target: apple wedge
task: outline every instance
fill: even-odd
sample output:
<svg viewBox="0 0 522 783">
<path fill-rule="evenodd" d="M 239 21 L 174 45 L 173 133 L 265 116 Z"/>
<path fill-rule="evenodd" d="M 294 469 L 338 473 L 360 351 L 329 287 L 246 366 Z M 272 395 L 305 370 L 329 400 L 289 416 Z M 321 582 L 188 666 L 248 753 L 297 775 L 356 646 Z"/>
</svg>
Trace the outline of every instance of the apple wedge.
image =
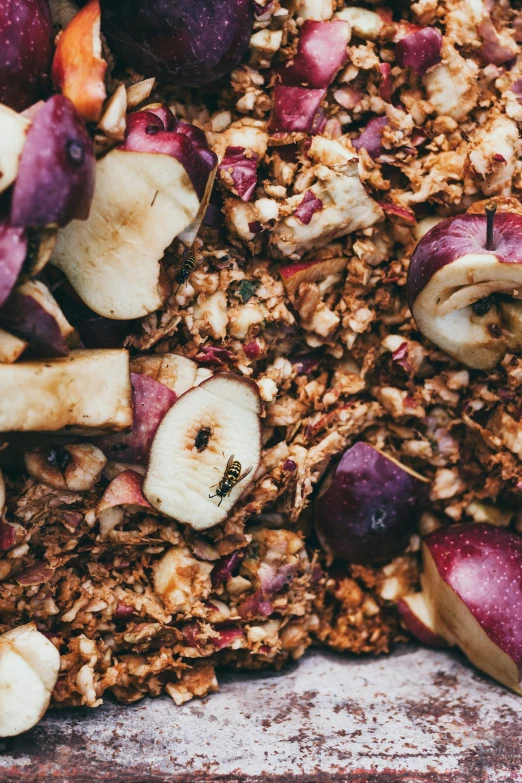
<svg viewBox="0 0 522 783">
<path fill-rule="evenodd" d="M 58 649 L 38 630 L 33 622 L 13 629 L 0 636 L 0 737 L 15 736 L 33 727 L 43 716 L 49 704 L 52 692 L 57 681 L 60 665 L 60 655 Z"/>
<path fill-rule="evenodd" d="M 421 592 L 405 596 L 399 599 L 397 606 L 399 613 L 404 624 L 409 632 L 422 643 L 433 648 L 446 648 L 449 646 L 445 639 L 437 633 L 435 625 L 435 619 L 432 614 L 423 594 Z"/>
<path fill-rule="evenodd" d="M 518 694 L 522 696 L 522 539 L 508 530 L 484 523 L 456 525 L 434 531 L 423 542 L 424 573 L 422 579 L 423 591 L 430 614 L 435 618 L 435 630 L 451 644 L 457 644 L 473 664 Z"/>
<path fill-rule="evenodd" d="M 201 137 L 192 138 L 166 106 L 163 110 L 143 111 L 129 115 L 125 143 L 107 154 L 97 165 L 97 183 L 90 216 L 86 223 L 74 222 L 60 233 L 52 262 L 63 271 L 82 300 L 95 312 L 105 317 L 120 320 L 140 318 L 160 308 L 171 290 L 160 263 L 168 246 L 196 220 L 207 186 L 217 160 Z"/>
<path fill-rule="evenodd" d="M 29 128 L 31 123 L 24 117 L 6 106 L 0 104 L 0 193 L 4 192 L 7 188 L 11 186 L 15 180 L 18 172 L 19 161 Z"/>
<path fill-rule="evenodd" d="M 108 486 L 96 508 L 96 513 L 100 526 L 100 536 L 102 540 L 107 539 L 114 528 L 123 522 L 125 511 L 135 512 L 142 511 L 149 511 L 156 513 L 142 493 L 143 476 L 132 470 L 126 470 L 113 479 Z"/>
<path fill-rule="evenodd" d="M 145 375 L 167 387 L 179 397 L 191 388 L 197 385 L 196 378 L 198 367 L 197 363 L 187 357 L 173 353 L 167 353 L 136 357 L 131 360 L 131 372 Z"/>
<path fill-rule="evenodd" d="M 158 511 L 196 529 L 207 529 L 223 521 L 252 481 L 260 460 L 260 424 L 261 402 L 256 384 L 235 374 L 218 373 L 181 396 L 162 421 L 152 444 L 149 465 L 142 490 L 149 501 Z M 249 470 L 241 481 L 232 481 L 229 492 L 219 495 L 220 483 L 225 475 L 227 465 L 232 458 L 240 464 L 236 478 Z"/>
<path fill-rule="evenodd" d="M 59 91 L 72 101 L 80 115 L 87 121 L 97 122 L 100 118 L 106 95 L 104 80 L 107 64 L 102 55 L 102 46 L 100 30 L 101 13 L 99 0 L 92 0 L 76 14 L 59 37 L 52 67 L 52 78 Z"/>
<path fill-rule="evenodd" d="M 19 431 L 56 431 L 66 428 L 74 431 L 92 433 L 97 431 L 120 430 L 130 427 L 133 421 L 132 400 L 132 389 L 130 381 L 128 352 L 124 350 L 72 351 L 68 358 L 40 361 L 31 361 L 8 365 L 0 365 L 0 397 L 3 401 L 0 407 L 0 432 Z"/>
</svg>

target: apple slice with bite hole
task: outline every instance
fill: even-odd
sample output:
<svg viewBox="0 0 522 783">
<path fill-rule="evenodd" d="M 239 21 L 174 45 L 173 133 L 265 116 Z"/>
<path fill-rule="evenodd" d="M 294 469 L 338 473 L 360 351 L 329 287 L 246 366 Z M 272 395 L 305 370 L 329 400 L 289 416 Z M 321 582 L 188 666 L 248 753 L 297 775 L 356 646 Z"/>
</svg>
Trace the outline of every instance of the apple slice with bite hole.
<svg viewBox="0 0 522 783">
<path fill-rule="evenodd" d="M 206 529 L 222 522 L 251 483 L 260 461 L 260 425 L 261 401 L 256 383 L 230 373 L 219 373 L 182 395 L 162 421 L 152 444 L 149 465 L 143 488 L 145 496 L 158 511 L 196 529 Z M 239 473 L 250 472 L 240 481 L 232 482 L 229 492 L 217 495 L 218 486 L 225 474 L 227 464 L 232 457 L 240 464 Z"/>
<path fill-rule="evenodd" d="M 318 537 L 324 549 L 334 558 L 348 562 L 366 564 L 377 564 L 390 560 L 404 550 L 419 518 L 427 490 L 427 480 L 409 468 L 367 443 L 359 442 L 345 452 L 336 468 L 325 478 L 315 503 L 315 526 Z"/>
<path fill-rule="evenodd" d="M 96 188 L 90 218 L 84 223 L 74 222 L 60 233 L 52 262 L 63 271 L 82 300 L 95 312 L 108 318 L 123 320 L 143 317 L 161 307 L 171 290 L 160 263 L 168 246 L 196 219 L 217 159 L 199 136 L 195 141 L 185 132 L 167 107 L 163 107 L 163 115 L 158 111 L 143 111 L 129 115 L 125 143 L 107 154 L 98 164 Z"/>
<path fill-rule="evenodd" d="M 341 275 L 346 267 L 347 261 L 346 257 L 337 257 L 332 259 L 320 260 L 283 266 L 279 270 L 286 293 L 292 301 L 295 298 L 301 284 L 305 282 L 310 283 L 315 283 L 326 279 L 331 275 L 337 276 Z"/>
<path fill-rule="evenodd" d="M 143 476 L 132 470 L 125 470 L 110 482 L 96 508 L 96 513 L 100 526 L 100 536 L 102 540 L 108 538 L 112 530 L 123 521 L 125 511 L 135 512 L 144 511 L 156 512 L 144 496 L 142 490 Z"/>
<path fill-rule="evenodd" d="M 131 361 L 131 371 L 145 375 L 169 388 L 178 397 L 196 385 L 196 377 L 198 369 L 197 363 L 187 357 L 173 353 L 166 353 L 134 357 Z"/>
<path fill-rule="evenodd" d="M 436 631 L 450 643 L 458 645 L 473 664 L 518 694 L 522 695 L 522 538 L 505 529 L 483 523 L 452 526 L 434 531 L 423 542 L 424 573 L 422 579 L 423 591 L 429 610 L 435 619 Z"/>
<path fill-rule="evenodd" d="M 94 190 L 95 162 L 93 145 L 82 120 L 69 99 L 60 95 L 54 95 L 38 111 L 29 130 L 21 156 L 12 198 L 10 221 L 14 227 L 44 228 L 50 226 L 64 226 L 74 219 L 84 220 L 88 217 Z"/>
<path fill-rule="evenodd" d="M 96 122 L 100 119 L 102 108 L 106 95 L 104 80 L 107 64 L 102 55 L 102 45 L 100 31 L 101 13 L 99 0 L 90 0 L 90 2 L 76 14 L 59 37 L 52 67 L 52 78 L 59 91 L 73 102 L 78 112 L 85 120 Z"/>
<path fill-rule="evenodd" d="M 131 373 L 131 381 L 133 388 L 133 399 L 134 419 L 131 432 L 107 436 L 97 441 L 97 445 L 105 454 L 109 460 L 137 464 L 145 464 L 148 458 L 152 441 L 160 423 L 168 411 L 176 401 L 177 395 L 170 388 L 148 376 L 135 373 Z"/>
<path fill-rule="evenodd" d="M 6 106 L 0 104 L 0 193 L 4 192 L 15 181 L 18 171 L 20 157 L 26 140 L 27 133 L 31 123 L 24 117 Z"/>
<path fill-rule="evenodd" d="M 0 310 L 0 325 L 30 342 L 45 350 L 48 354 L 58 356 L 66 356 L 70 353 L 67 339 L 75 329 L 68 323 L 59 306 L 47 287 L 39 281 L 31 280 L 15 288 Z"/>
<path fill-rule="evenodd" d="M 495 215 L 496 206 L 493 201 L 486 209 L 487 214 L 467 214 L 440 221 L 426 233 L 417 245 L 411 259 L 408 274 L 408 292 L 411 311 L 419 329 L 426 337 L 457 360 L 472 368 L 489 369 L 497 365 L 507 353 L 522 351 L 522 215 L 507 212 Z"/>
<path fill-rule="evenodd" d="M 1 329 L 0 330 L 0 363 L 11 364 L 15 362 L 21 356 L 28 346 L 27 342 Z"/>
<path fill-rule="evenodd" d="M 430 608 L 427 604 L 423 593 L 419 593 L 411 594 L 400 598 L 397 604 L 397 608 L 404 624 L 409 632 L 422 643 L 430 647 L 443 649 L 449 646 L 445 639 L 437 633 L 435 626 L 435 620 L 431 613 Z"/>
<path fill-rule="evenodd" d="M 130 381 L 128 352 L 124 350 L 82 350 L 71 352 L 68 358 L 21 362 L 9 365 L 0 365 L 0 397 L 3 401 L 0 407 L 0 432 L 19 431 L 56 431 L 66 428 L 70 431 L 91 433 L 122 430 L 131 426 L 133 421 L 132 400 L 132 389 Z"/>
</svg>

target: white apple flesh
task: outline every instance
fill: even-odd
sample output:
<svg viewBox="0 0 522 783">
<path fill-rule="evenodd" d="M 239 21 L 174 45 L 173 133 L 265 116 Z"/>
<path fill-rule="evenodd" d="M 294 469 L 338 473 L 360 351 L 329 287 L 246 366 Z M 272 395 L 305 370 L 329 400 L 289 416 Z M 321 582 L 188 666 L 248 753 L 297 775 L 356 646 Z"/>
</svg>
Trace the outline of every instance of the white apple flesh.
<svg viewBox="0 0 522 783">
<path fill-rule="evenodd" d="M 436 631 L 435 624 L 435 619 L 430 610 L 422 593 L 416 593 L 402 597 L 396 605 L 403 623 L 412 635 L 425 645 L 436 648 L 445 648 L 449 646 L 445 639 Z"/>
<path fill-rule="evenodd" d="M 124 430 L 133 424 L 132 389 L 130 380 L 128 351 L 122 350 L 75 350 L 66 358 L 41 361 L 25 361 L 14 364 L 0 364 L 0 397 L 3 401 L 0 407 L 0 432 L 21 431 L 56 431 L 66 428 L 70 431 L 92 433 Z"/>
<path fill-rule="evenodd" d="M 222 522 L 251 483 L 260 461 L 260 424 L 261 402 L 257 387 L 254 383 L 234 374 L 218 373 L 181 396 L 161 422 L 152 445 L 148 470 L 143 487 L 144 495 L 158 511 L 196 529 L 206 529 Z M 222 497 L 216 495 L 219 483 L 224 477 L 227 463 L 231 456 L 241 464 L 241 472 L 251 469 L 242 481 L 234 483 L 230 492 Z"/>
<path fill-rule="evenodd" d="M 131 359 L 131 371 L 145 375 L 166 386 L 179 397 L 191 388 L 197 384 L 196 377 L 198 369 L 197 363 L 182 355 L 171 353 L 140 356 Z"/>
<path fill-rule="evenodd" d="M 419 329 L 425 336 L 455 359 L 472 368 L 489 369 L 497 365 L 508 352 L 516 352 L 522 350 L 522 216 L 512 213 L 502 213 L 495 216 L 492 207 L 489 215 L 469 214 L 443 220 L 427 232 L 417 245 L 411 259 L 408 276 L 408 292 L 411 311 Z"/>
<path fill-rule="evenodd" d="M 505 529 L 486 523 L 457 525 L 435 531 L 424 540 L 423 547 L 424 572 L 422 581 L 424 594 L 429 611 L 434 618 L 436 631 L 452 645 L 458 645 L 475 666 L 520 695 L 522 691 L 522 538 Z"/>
</svg>

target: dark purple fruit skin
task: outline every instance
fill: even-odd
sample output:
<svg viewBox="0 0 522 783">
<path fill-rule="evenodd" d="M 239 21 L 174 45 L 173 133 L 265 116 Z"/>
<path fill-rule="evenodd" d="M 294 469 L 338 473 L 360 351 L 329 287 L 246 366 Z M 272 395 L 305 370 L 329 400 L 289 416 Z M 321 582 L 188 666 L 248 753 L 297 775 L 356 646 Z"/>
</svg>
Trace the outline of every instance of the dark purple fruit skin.
<svg viewBox="0 0 522 783">
<path fill-rule="evenodd" d="M 50 71 L 54 48 L 54 33 L 48 0 L 0 0 L 0 102 L 18 111 L 22 111 L 44 96 L 50 87 Z"/>
<path fill-rule="evenodd" d="M 28 246 L 26 233 L 23 229 L 11 227 L 5 218 L 0 218 L 0 307 L 2 306 L 13 289 L 20 273 L 27 254 Z"/>
<path fill-rule="evenodd" d="M 10 222 L 15 227 L 42 228 L 51 225 L 64 226 L 74 219 L 87 219 L 94 192 L 96 166 L 93 146 L 84 124 L 69 98 L 56 94 L 48 100 L 38 112 L 29 130 L 21 156 L 17 179 L 14 186 Z"/>
<path fill-rule="evenodd" d="M 146 0 L 102 0 L 102 29 L 112 50 L 130 66 L 149 77 L 154 77 L 183 86 L 199 86 L 210 83 L 230 72 L 239 62 L 247 50 L 253 23 L 253 0 Z"/>
<path fill-rule="evenodd" d="M 318 537 L 324 549 L 336 559 L 347 562 L 368 565 L 386 562 L 404 551 L 423 507 L 427 484 L 411 475 L 367 443 L 359 442 L 345 452 L 339 464 L 326 480 L 315 502 L 315 526 Z"/>
<path fill-rule="evenodd" d="M 0 326 L 4 327 L 9 331 L 36 345 L 46 356 L 57 357 L 66 357 L 69 353 L 69 348 L 66 339 L 62 334 L 59 325 L 54 317 L 43 308 L 41 304 L 30 296 L 15 289 L 5 303 L 0 312 Z"/>
</svg>

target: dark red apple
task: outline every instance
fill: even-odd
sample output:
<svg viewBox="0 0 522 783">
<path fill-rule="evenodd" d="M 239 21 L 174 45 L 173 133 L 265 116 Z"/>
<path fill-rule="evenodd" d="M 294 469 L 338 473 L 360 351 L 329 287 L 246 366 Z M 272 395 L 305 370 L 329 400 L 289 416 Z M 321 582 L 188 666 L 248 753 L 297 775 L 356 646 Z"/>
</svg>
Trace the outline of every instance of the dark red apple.
<svg viewBox="0 0 522 783">
<path fill-rule="evenodd" d="M 239 62 L 247 50 L 252 30 L 254 6 L 252 0 L 156 0 L 125 0 L 102 0 L 102 30 L 107 38 L 112 50 L 130 66 L 147 76 L 153 76 L 180 86 L 199 86 L 212 82 L 231 71 Z"/>
<path fill-rule="evenodd" d="M 329 22 L 307 20 L 303 23 L 300 33 L 298 49 L 295 56 L 276 69 L 283 84 L 293 86 L 302 86 L 314 88 L 323 88 L 328 87 L 338 70 L 347 62 L 348 56 L 347 48 L 350 38 L 350 26 L 346 21 L 339 19 Z"/>
<path fill-rule="evenodd" d="M 507 212 L 495 215 L 493 204 L 487 214 L 467 214 L 442 220 L 425 234 L 416 247 L 410 262 L 408 277 L 408 292 L 411 311 L 420 331 L 438 346 L 459 361 L 472 368 L 490 369 L 499 363 L 507 352 L 515 352 L 522 349 L 522 240 L 522 215 Z"/>
<path fill-rule="evenodd" d="M 23 229 L 11 227 L 5 218 L 0 220 L 0 307 L 2 306 L 13 289 L 15 285 L 27 254 L 28 245 L 26 232 Z"/>
<path fill-rule="evenodd" d="M 133 390 L 134 423 L 131 432 L 106 436 L 96 440 L 96 444 L 105 454 L 109 460 L 134 464 L 146 464 L 154 436 L 161 422 L 178 397 L 173 391 L 163 384 L 146 375 L 131 373 L 131 379 Z"/>
<path fill-rule="evenodd" d="M 421 476 L 367 443 L 359 442 L 345 452 L 336 468 L 326 477 L 315 502 L 315 529 L 323 548 L 333 557 L 342 561 L 365 564 L 378 564 L 391 559 L 404 550 L 414 529 L 422 510 L 428 482 Z"/>
<path fill-rule="evenodd" d="M 458 645 L 474 665 L 522 696 L 522 538 L 504 528 L 481 523 L 457 525 L 437 530 L 428 536 L 423 542 L 423 592 L 430 612 L 435 619 L 436 631 L 450 643 Z"/>
<path fill-rule="evenodd" d="M 410 67 L 419 75 L 425 74 L 428 69 L 441 62 L 442 35 L 436 28 L 426 27 L 402 38 L 396 45 L 395 54 L 398 64 L 402 67 Z"/>
<path fill-rule="evenodd" d="M 302 132 L 311 133 L 316 132 L 321 121 L 321 103 L 326 93 L 326 88 L 316 89 L 283 85 L 276 85 L 273 91 L 273 109 L 268 128 L 271 133 L 283 133 Z"/>
<path fill-rule="evenodd" d="M 53 27 L 48 0 L 0 0 L 0 102 L 18 111 L 24 110 L 43 96 L 50 89 L 50 80 L 49 76 L 53 53 Z"/>
<path fill-rule="evenodd" d="M 69 99 L 56 94 L 46 102 L 38 112 L 28 133 L 21 157 L 12 199 L 10 223 L 16 227 L 26 227 L 41 228 L 52 225 L 63 227 L 75 218 L 83 220 L 88 217 L 94 192 L 95 176 L 95 160 L 93 146 L 84 124 Z"/>
<path fill-rule="evenodd" d="M 411 634 L 422 643 L 433 648 L 446 648 L 449 646 L 445 639 L 436 632 L 435 625 L 435 620 L 430 611 L 423 594 L 419 592 L 405 596 L 399 599 L 397 607 L 403 623 Z"/>
</svg>

